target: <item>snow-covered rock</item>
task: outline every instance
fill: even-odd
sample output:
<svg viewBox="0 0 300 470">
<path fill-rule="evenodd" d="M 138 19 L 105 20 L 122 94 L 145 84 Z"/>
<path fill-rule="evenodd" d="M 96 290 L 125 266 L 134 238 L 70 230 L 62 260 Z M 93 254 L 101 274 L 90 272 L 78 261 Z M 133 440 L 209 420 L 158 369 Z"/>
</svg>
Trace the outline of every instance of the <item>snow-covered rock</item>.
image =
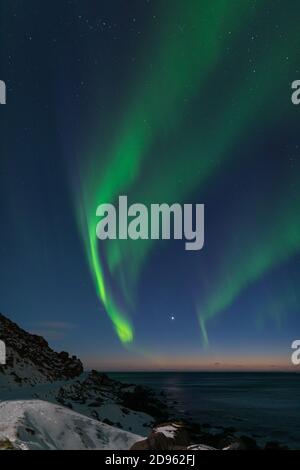
<svg viewBox="0 0 300 470">
<path fill-rule="evenodd" d="M 64 407 L 39 400 L 22 400 L 18 401 L 7 401 L 0 403 L 0 449 L 3 442 L 3 448 L 13 448 L 23 450 L 58 450 L 77 449 L 81 450 L 88 449 L 128 450 L 133 444 L 142 439 L 140 436 L 118 429 L 108 425 L 86 417 Z"/>
<path fill-rule="evenodd" d="M 132 446 L 131 450 L 181 450 L 187 449 L 190 444 L 190 439 L 186 427 L 181 423 L 167 423 L 154 427 L 152 431 L 147 438 L 136 443 Z"/>
<path fill-rule="evenodd" d="M 0 401 L 37 399 L 64 406 L 76 412 L 98 421 L 132 433 L 146 437 L 152 429 L 155 419 L 162 419 L 166 410 L 164 403 L 155 396 L 152 391 L 139 386 L 124 384 L 111 379 L 105 374 L 96 371 L 84 372 L 81 361 L 74 356 L 70 357 L 68 353 L 64 352 L 58 353 L 51 349 L 48 344 L 42 337 L 28 333 L 7 318 L 0 314 L 0 338 L 6 342 L 7 360 L 6 365 L 0 367 Z"/>
<path fill-rule="evenodd" d="M 71 358 L 67 352 L 63 352 L 57 353 L 51 349 L 45 339 L 39 336 L 31 334 L 23 330 L 7 318 L 0 314 L 0 338 L 5 342 L 6 348 L 6 365 L 0 365 L 0 388 L 15 388 L 19 386 L 40 384 L 77 377 L 83 372 L 83 367 L 81 361 L 73 355 Z"/>
<path fill-rule="evenodd" d="M 207 445 L 201 444 L 195 444 L 190 446 L 189 447 L 188 445 L 187 450 L 193 451 L 204 450 L 210 450 L 208 451 L 214 450 L 218 450 L 215 448 Z M 225 450 L 224 448 L 223 450 Z"/>
</svg>

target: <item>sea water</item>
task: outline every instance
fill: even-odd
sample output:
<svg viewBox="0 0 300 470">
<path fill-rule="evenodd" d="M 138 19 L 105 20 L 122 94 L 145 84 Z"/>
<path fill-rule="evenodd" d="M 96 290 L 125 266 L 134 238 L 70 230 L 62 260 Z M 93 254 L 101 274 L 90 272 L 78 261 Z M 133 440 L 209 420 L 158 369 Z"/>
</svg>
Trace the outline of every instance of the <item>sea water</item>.
<svg viewBox="0 0 300 470">
<path fill-rule="evenodd" d="M 246 434 L 255 438 L 258 442 L 277 441 L 288 446 L 292 449 L 300 449 L 300 374 L 294 373 L 239 373 L 220 372 L 216 373 L 198 372 L 187 373 L 173 372 L 129 372 L 127 373 L 114 373 L 108 374 L 113 378 L 125 382 L 148 386 L 159 392 L 164 391 L 171 400 L 176 402 L 176 409 L 178 413 L 200 424 L 209 424 L 216 432 L 219 426 L 235 428 L 238 434 Z"/>
</svg>

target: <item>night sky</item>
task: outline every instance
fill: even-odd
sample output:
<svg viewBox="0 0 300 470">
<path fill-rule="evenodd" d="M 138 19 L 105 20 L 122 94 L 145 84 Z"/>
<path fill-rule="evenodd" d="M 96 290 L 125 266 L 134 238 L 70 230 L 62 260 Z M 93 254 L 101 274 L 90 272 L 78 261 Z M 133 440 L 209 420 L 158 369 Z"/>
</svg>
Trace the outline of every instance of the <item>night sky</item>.
<svg viewBox="0 0 300 470">
<path fill-rule="evenodd" d="M 0 311 L 26 329 L 44 336 L 53 347 L 79 355 L 87 366 L 108 369 L 209 369 L 290 368 L 291 342 L 300 336 L 300 255 L 300 173 L 299 108 L 291 103 L 291 83 L 300 77 L 299 1 L 219 0 L 76 0 L 44 2 L 36 0 L 0 0 L 0 78 L 7 84 L 7 104 L 0 107 L 0 262 Z M 96 237 L 96 207 L 102 203 L 116 203 L 119 195 L 127 194 L 131 203 L 205 203 L 205 247 L 199 252 L 184 251 L 184 241 L 98 241 Z"/>
</svg>

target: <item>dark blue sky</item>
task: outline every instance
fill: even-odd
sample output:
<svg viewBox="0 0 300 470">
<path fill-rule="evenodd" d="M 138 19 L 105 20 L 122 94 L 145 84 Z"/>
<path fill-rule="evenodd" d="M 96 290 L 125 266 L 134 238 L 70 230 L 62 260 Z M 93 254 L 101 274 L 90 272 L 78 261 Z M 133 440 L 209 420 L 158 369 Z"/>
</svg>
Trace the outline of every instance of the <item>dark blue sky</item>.
<svg viewBox="0 0 300 470">
<path fill-rule="evenodd" d="M 184 149 L 184 157 L 179 161 L 182 168 L 196 168 L 193 152 L 199 147 L 198 163 L 203 157 L 201 139 L 207 128 L 205 149 L 212 152 L 213 166 L 217 169 L 207 181 L 192 185 L 183 202 L 206 203 L 205 248 L 197 253 L 185 252 L 181 242 L 157 242 L 145 260 L 133 295 L 135 302 L 128 314 L 134 326 L 136 340 L 130 349 L 121 344 L 97 296 L 76 220 L 74 205 L 74 188 L 87 158 L 87 151 L 98 132 L 101 145 L 108 148 L 123 115 L 125 122 L 131 97 L 144 85 L 143 66 L 154 63 L 166 23 L 177 22 L 180 34 L 202 25 L 181 24 L 172 8 L 172 2 L 146 1 L 80 1 L 52 2 L 0 0 L 1 32 L 0 59 L 0 77 L 7 84 L 7 105 L 0 107 L 1 138 L 0 183 L 0 311 L 28 330 L 40 333 L 57 349 L 65 349 L 82 357 L 87 364 L 105 368 L 206 368 L 289 367 L 290 344 L 300 333 L 299 304 L 299 224 L 296 220 L 299 198 L 299 109 L 291 104 L 290 82 L 300 77 L 300 41 L 295 20 L 300 14 L 299 4 L 288 12 L 284 1 L 252 2 L 252 18 L 237 18 L 237 30 L 225 32 L 234 37 L 228 46 L 224 35 L 219 59 L 211 65 L 208 79 L 189 96 L 185 118 L 171 129 L 162 127 L 139 177 L 138 185 L 145 186 L 161 165 L 175 166 L 172 159 L 178 148 Z M 201 319 L 205 320 L 209 341 L 206 346 L 200 327 Z M 265 247 L 270 247 L 270 260 L 262 269 L 260 263 L 266 253 Z M 234 296 L 225 302 L 227 284 Z M 297 242 L 285 235 L 297 231 Z M 228 116 L 232 116 L 232 127 L 240 129 L 232 134 Z M 214 126 L 214 112 L 221 126 Z M 170 44 L 181 39 L 169 37 Z M 173 113 L 183 112 L 179 107 Z"/>
</svg>

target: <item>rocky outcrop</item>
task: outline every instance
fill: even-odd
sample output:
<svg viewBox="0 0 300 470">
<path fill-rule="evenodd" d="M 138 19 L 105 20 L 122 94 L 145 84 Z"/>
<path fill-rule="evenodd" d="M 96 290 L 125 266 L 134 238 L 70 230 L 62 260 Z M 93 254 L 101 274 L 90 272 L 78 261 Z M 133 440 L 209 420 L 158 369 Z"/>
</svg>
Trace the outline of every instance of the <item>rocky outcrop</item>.
<svg viewBox="0 0 300 470">
<path fill-rule="evenodd" d="M 0 314 L 0 339 L 6 343 L 7 361 L 6 366 L 0 366 L 0 397 L 12 399 L 18 398 L 27 399 L 39 399 L 58 404 L 96 420 L 143 436 L 147 435 L 156 419 L 166 415 L 166 405 L 156 397 L 155 393 L 148 389 L 134 385 L 124 384 L 112 379 L 108 375 L 93 370 L 89 372 L 84 371 L 80 360 L 64 351 L 59 353 L 53 351 L 42 337 L 28 333 L 20 328 L 14 323 Z"/>
<path fill-rule="evenodd" d="M 178 451 L 183 450 L 195 451 L 202 450 L 253 450 L 285 450 L 288 448 L 280 446 L 277 442 L 270 442 L 266 444 L 264 448 L 258 446 L 255 440 L 247 436 L 233 436 L 232 432 L 228 431 L 227 440 L 224 436 L 209 434 L 204 434 L 195 438 L 193 434 L 193 428 L 187 424 L 180 422 L 171 422 L 155 426 L 147 438 L 134 443 L 130 450 L 134 450 L 138 451 L 143 450 L 157 451 L 168 450 Z"/>
<path fill-rule="evenodd" d="M 153 391 L 145 387 L 137 386 L 132 386 L 130 391 L 123 391 L 122 396 L 122 405 L 128 408 L 132 409 L 136 411 L 141 411 L 150 415 L 161 421 L 163 419 L 168 419 L 169 412 L 166 403 L 162 400 L 157 397 Z"/>
<path fill-rule="evenodd" d="M 0 386 L 2 381 L 6 385 L 20 385 L 27 384 L 32 385 L 36 384 L 69 379 L 79 376 L 83 371 L 83 367 L 81 361 L 74 356 L 70 357 L 68 353 L 63 351 L 59 353 L 53 351 L 42 337 L 25 332 L 14 323 L 0 314 L 0 338 L 6 343 L 6 365 L 0 366 Z"/>
<path fill-rule="evenodd" d="M 5 438 L 6 439 L 0 439 L 0 450 L 16 450 L 16 449 L 13 444 L 9 439 Z"/>
<path fill-rule="evenodd" d="M 117 427 L 143 435 L 147 435 L 155 422 L 168 415 L 168 407 L 163 401 L 159 399 L 151 389 L 145 388 L 131 384 L 125 384 L 112 379 L 107 375 L 93 370 L 83 374 L 77 379 L 65 383 L 59 388 L 51 399 L 55 399 L 56 402 L 98 420 Z M 50 399 L 49 394 L 45 399 Z"/>
<path fill-rule="evenodd" d="M 131 450 L 183 450 L 187 449 L 190 444 L 190 438 L 187 430 L 185 426 L 181 423 L 166 423 L 155 427 L 147 438 L 136 443 L 131 447 Z"/>
<path fill-rule="evenodd" d="M 0 314 L 0 339 L 6 342 L 7 362 L 5 366 L 0 366 L 0 398 L 9 396 L 12 401 L 21 396 L 19 388 L 23 387 L 22 400 L 39 399 L 66 407 L 96 421 L 133 433 L 142 437 L 133 443 L 131 450 L 256 450 L 263 448 L 251 437 L 240 435 L 237 429 L 219 426 L 212 429 L 208 423 L 201 425 L 189 420 L 182 422 L 185 418 L 178 415 L 162 391 L 159 395 L 151 389 L 131 384 L 124 384 L 112 379 L 108 375 L 96 371 L 84 372 L 82 364 L 80 360 L 64 351 L 59 353 L 53 351 L 42 337 L 25 332 L 14 323 Z M 3 435 L 0 439 L 0 450 L 13 448 L 9 436 Z M 266 450 L 279 450 L 286 449 L 277 443 L 264 441 L 263 445 Z"/>
<path fill-rule="evenodd" d="M 121 385 L 121 384 L 111 379 L 105 374 L 92 370 L 92 371 L 81 377 L 80 380 L 73 381 L 59 388 L 56 398 L 57 402 L 65 406 L 72 407 L 77 403 L 82 405 L 86 405 L 91 408 L 95 407 L 96 408 L 100 406 L 104 401 L 103 394 L 107 397 L 111 392 L 115 397 L 115 402 Z"/>
</svg>

